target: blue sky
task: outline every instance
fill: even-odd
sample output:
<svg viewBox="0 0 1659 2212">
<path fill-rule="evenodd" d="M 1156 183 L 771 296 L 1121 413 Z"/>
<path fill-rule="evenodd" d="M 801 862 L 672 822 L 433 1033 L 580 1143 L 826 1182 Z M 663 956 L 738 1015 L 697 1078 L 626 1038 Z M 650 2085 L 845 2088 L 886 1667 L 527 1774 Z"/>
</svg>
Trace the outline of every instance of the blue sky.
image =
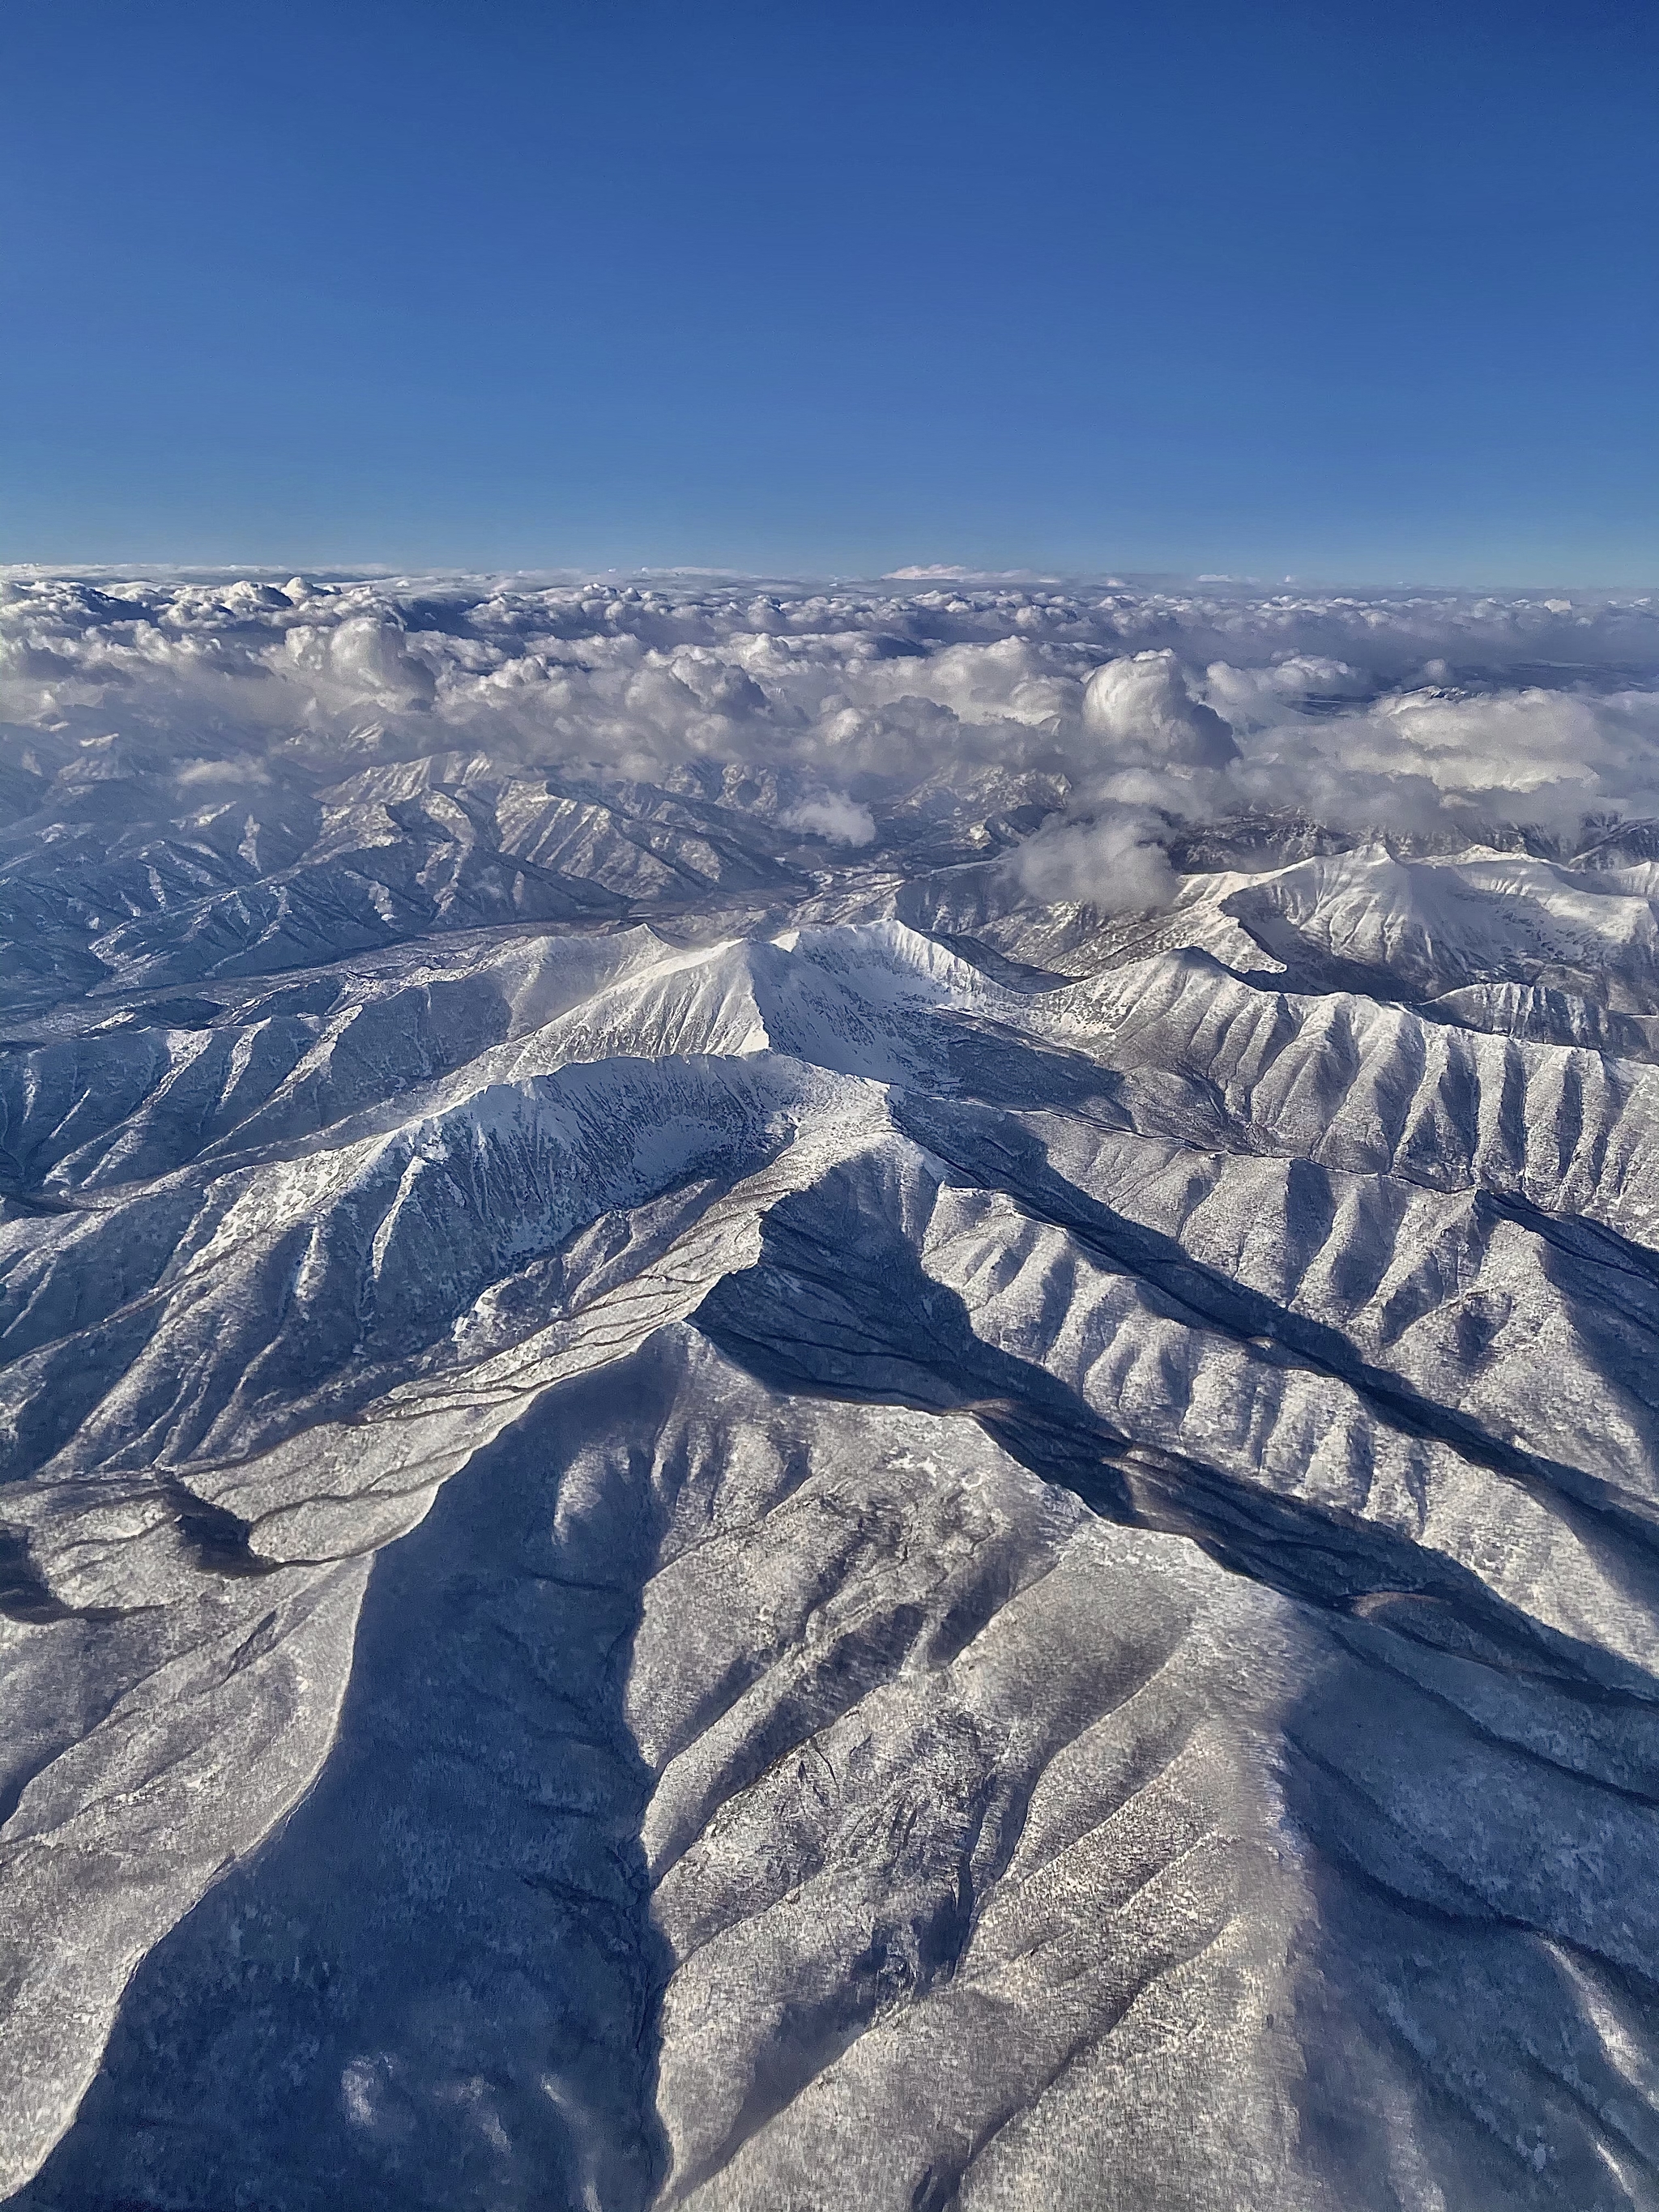
<svg viewBox="0 0 1659 2212">
<path fill-rule="evenodd" d="M 910 563 L 1352 580 L 1637 584 L 1659 580 L 1659 10 L 1608 0 L 1164 6 L 697 0 L 9 0 L 0 100 L 0 559 L 505 567 L 708 564 L 784 574 L 875 573 Z"/>
</svg>

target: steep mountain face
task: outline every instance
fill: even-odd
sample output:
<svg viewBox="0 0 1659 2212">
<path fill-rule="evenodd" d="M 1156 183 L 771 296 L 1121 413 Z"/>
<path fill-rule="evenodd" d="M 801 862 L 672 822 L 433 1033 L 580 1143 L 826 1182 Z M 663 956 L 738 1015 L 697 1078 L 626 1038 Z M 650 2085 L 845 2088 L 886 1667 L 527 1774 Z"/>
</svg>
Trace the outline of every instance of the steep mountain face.
<svg viewBox="0 0 1659 2212">
<path fill-rule="evenodd" d="M 21 2212 L 1620 2212 L 1659 2205 L 1659 867 L 1646 801 L 1655 623 L 1644 604 L 1231 602 L 1005 586 L 860 593 L 14 580 L 9 713 L 0 760 L 0 2194 Z"/>
</svg>

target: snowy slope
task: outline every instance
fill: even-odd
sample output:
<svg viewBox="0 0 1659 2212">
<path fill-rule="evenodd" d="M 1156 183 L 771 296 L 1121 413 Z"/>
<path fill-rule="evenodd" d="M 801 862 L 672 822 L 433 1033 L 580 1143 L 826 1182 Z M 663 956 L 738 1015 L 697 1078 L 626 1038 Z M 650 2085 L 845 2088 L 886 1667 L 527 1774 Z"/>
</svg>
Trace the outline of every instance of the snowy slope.
<svg viewBox="0 0 1659 2212">
<path fill-rule="evenodd" d="M 1234 605 L 1149 594 L 593 592 L 32 580 L 10 586 L 15 651 L 0 770 L 0 2195 L 22 2212 L 696 2207 L 698 2212 L 1659 2208 L 1659 836 L 1643 811 L 1654 624 L 1644 609 L 1437 602 Z M 1093 671 L 1141 651 L 1161 720 L 1110 721 Z"/>
</svg>

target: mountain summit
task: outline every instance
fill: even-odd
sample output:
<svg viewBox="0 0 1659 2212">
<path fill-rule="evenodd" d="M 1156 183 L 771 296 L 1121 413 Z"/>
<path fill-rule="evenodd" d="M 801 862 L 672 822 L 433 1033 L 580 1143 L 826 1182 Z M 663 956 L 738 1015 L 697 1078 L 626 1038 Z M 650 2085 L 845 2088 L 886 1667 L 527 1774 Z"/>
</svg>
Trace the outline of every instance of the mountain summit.
<svg viewBox="0 0 1659 2212">
<path fill-rule="evenodd" d="M 18 2212 L 1626 2212 L 1659 2199 L 1659 619 L 1651 601 L 1279 595 L 929 580 L 840 589 L 666 578 L 532 590 L 460 578 L 337 583 L 15 577 L 8 584 L 0 798 L 0 2194 Z"/>
</svg>

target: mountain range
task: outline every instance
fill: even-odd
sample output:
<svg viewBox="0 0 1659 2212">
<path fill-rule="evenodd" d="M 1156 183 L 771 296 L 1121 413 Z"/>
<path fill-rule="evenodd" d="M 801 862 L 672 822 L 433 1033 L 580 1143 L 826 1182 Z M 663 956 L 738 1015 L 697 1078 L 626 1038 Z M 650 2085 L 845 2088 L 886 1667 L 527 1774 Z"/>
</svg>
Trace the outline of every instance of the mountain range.
<svg viewBox="0 0 1659 2212">
<path fill-rule="evenodd" d="M 1616 2212 L 1659 2206 L 1659 616 L 1650 599 L 943 583 L 13 575 L 5 587 L 0 836 L 0 2193 L 19 2212 Z"/>
</svg>

